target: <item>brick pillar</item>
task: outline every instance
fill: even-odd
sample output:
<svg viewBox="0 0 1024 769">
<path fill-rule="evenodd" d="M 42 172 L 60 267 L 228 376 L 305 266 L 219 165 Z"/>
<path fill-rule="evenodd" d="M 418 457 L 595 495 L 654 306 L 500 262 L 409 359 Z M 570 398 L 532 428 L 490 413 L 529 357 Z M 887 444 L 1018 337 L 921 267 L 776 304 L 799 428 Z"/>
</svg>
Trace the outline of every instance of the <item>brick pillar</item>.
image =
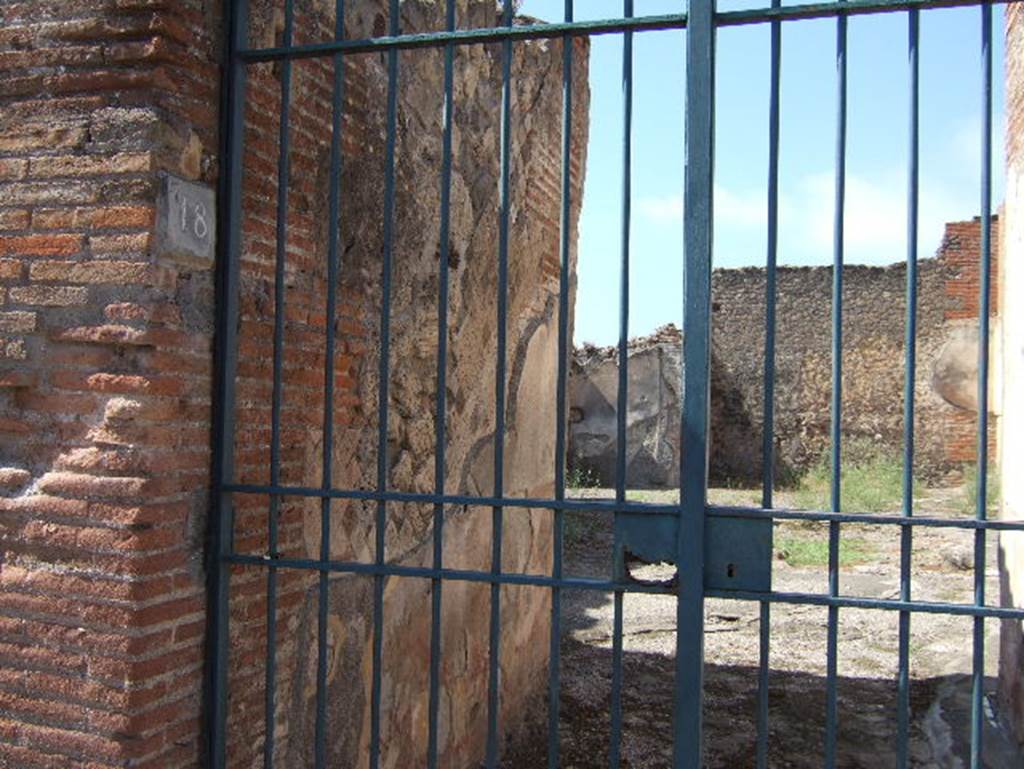
<svg viewBox="0 0 1024 769">
<path fill-rule="evenodd" d="M 184 767 L 198 764 L 205 613 L 201 558 L 208 481 L 212 265 L 184 264 L 155 254 L 154 221 L 161 171 L 212 184 L 217 118 L 216 7 L 212 0 L 122 0 L 116 3 L 58 0 L 4 3 L 0 14 L 0 503 L 0 767 Z"/>
</svg>

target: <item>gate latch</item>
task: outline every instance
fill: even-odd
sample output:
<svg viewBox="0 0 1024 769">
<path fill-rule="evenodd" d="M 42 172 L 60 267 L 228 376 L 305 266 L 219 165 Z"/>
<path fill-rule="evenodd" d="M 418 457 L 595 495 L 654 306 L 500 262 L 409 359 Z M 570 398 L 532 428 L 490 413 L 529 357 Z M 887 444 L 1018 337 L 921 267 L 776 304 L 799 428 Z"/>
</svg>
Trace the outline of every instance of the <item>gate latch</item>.
<svg viewBox="0 0 1024 769">
<path fill-rule="evenodd" d="M 773 523 L 771 519 L 732 517 L 717 515 L 705 517 L 704 590 L 756 592 L 770 592 L 773 543 Z M 649 564 L 673 564 L 677 567 L 676 577 L 671 582 L 674 588 L 680 579 L 689 579 L 691 566 L 676 563 L 680 517 L 669 513 L 621 512 L 615 514 L 616 579 L 637 581 L 629 572 L 629 566 L 638 562 Z"/>
</svg>

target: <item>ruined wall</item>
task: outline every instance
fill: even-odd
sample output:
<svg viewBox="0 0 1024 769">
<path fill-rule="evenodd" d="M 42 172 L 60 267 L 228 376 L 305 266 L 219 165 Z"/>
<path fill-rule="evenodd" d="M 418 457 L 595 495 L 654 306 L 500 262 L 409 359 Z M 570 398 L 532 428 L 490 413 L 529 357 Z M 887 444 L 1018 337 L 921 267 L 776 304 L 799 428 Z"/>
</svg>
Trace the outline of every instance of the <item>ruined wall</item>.
<svg viewBox="0 0 1024 769">
<path fill-rule="evenodd" d="M 114 5 L 77 2 L 6 4 L 2 10 L 0 197 L 2 384 L 0 563 L 0 766 L 191 767 L 199 762 L 205 609 L 203 568 L 211 425 L 212 264 L 171 258 L 156 247 L 154 215 L 162 171 L 213 184 L 216 171 L 219 2 L 128 1 Z M 374 489 L 383 203 L 385 56 L 346 56 L 340 231 L 342 262 L 338 317 L 325 318 L 332 60 L 293 64 L 284 302 L 279 482 L 320 486 L 326 323 L 338 329 L 333 486 Z M 553 476 L 555 334 L 557 311 L 561 42 L 517 43 L 514 63 L 506 488 L 509 495 L 546 494 Z M 494 419 L 500 46 L 466 46 L 457 50 L 452 228 L 447 470 L 450 493 L 490 493 Z M 432 492 L 442 94 L 440 51 L 401 53 L 387 468 L 390 489 Z M 269 482 L 280 63 L 252 67 L 246 97 L 235 480 L 245 483 Z M 383 766 L 416 766 L 425 752 L 430 581 L 390 579 L 385 590 Z M 453 582 L 445 586 L 441 725 L 443 765 L 457 767 L 479 760 L 485 736 L 488 586 Z M 353 765 L 367 751 L 371 580 L 337 576 L 330 587 L 329 757 L 332 765 Z M 317 576 L 280 569 L 277 579 L 276 752 L 280 766 L 305 766 L 312 748 Z M 230 766 L 262 765 L 267 571 L 239 566 L 231 571 Z M 502 715 L 508 730 L 540 689 L 547 650 L 547 590 L 503 589 Z M 545 572 L 550 566 L 550 520 L 538 510 L 506 512 L 504 566 L 509 571 Z M 432 508 L 408 504 L 387 506 L 386 557 L 405 564 L 429 565 Z M 489 569 L 491 511 L 447 509 L 446 566 Z M 330 549 L 334 558 L 372 562 L 375 505 L 338 502 L 332 505 Z M 277 552 L 284 556 L 319 555 L 319 504 L 286 496 L 279 505 Z M 234 545 L 239 553 L 266 554 L 270 503 L 266 496 L 237 494 Z M 573 143 L 573 243 L 582 191 L 587 109 L 586 42 L 576 42 L 576 136 Z M 332 2 L 296 1 L 295 42 L 333 37 Z M 253 2 L 250 42 L 266 46 L 282 40 L 282 4 Z M 349 36 L 364 37 L 385 32 L 385 2 L 350 3 Z M 444 20 L 437 2 L 403 2 L 403 29 L 441 29 Z M 490 0 L 459 0 L 460 26 L 492 26 L 497 18 Z"/>
<path fill-rule="evenodd" d="M 1024 520 L 1024 478 L 1019 470 L 1024 452 L 1024 403 L 1020 397 L 1024 387 L 1024 307 L 1019 299 L 1024 293 L 1024 10 L 1016 3 L 1006 8 L 1006 162 L 1005 237 L 1000 269 L 1000 305 L 1001 357 L 1002 417 L 1000 421 L 999 461 L 1002 468 L 1000 517 L 1009 520 Z M 1024 621 L 1004 619 L 1001 624 L 1000 684 L 999 689 L 1003 713 L 1015 730 L 1018 741 L 1024 746 Z M 1001 602 L 1003 606 L 1024 607 L 1024 533 L 1003 531 L 999 536 L 1000 549 Z"/>
<path fill-rule="evenodd" d="M 949 223 L 936 257 L 919 261 L 915 411 L 915 474 L 935 482 L 974 461 L 977 423 L 975 414 L 978 274 L 980 258 L 980 227 L 977 221 Z M 902 451 L 906 272 L 904 263 L 886 267 L 846 266 L 843 273 L 843 439 L 881 444 L 897 455 Z M 827 451 L 830 430 L 832 267 L 783 267 L 777 272 L 776 435 L 779 478 L 801 473 Z M 760 424 L 763 411 L 764 269 L 716 270 L 713 279 L 713 346 L 724 377 L 735 386 L 760 444 Z M 998 248 L 998 227 L 993 220 L 993 251 Z"/>
<path fill-rule="evenodd" d="M 626 469 L 627 483 L 635 488 L 664 488 L 678 485 L 681 413 L 682 333 L 671 323 L 647 337 L 631 340 L 628 350 L 629 379 L 627 387 Z M 576 350 L 569 380 L 570 424 L 570 467 L 581 473 L 580 480 L 610 487 L 616 483 L 617 429 L 618 348 L 587 347 Z M 738 478 L 752 465 L 761 448 L 750 439 L 750 418 L 742 409 L 737 389 L 723 377 L 723 368 L 716 356 L 711 361 L 711 400 L 709 473 L 713 479 Z"/>
<path fill-rule="evenodd" d="M 915 474 L 920 478 L 941 482 L 975 461 L 980 222 L 950 222 L 936 257 L 919 261 L 915 411 Z M 809 469 L 828 451 L 830 430 L 832 271 L 830 267 L 779 267 L 777 274 L 776 396 L 775 407 L 776 477 L 784 484 Z M 843 273 L 843 441 L 871 443 L 899 457 L 903 443 L 903 413 L 906 269 L 903 263 L 886 267 L 846 266 Z M 760 480 L 764 373 L 765 274 L 764 268 L 716 269 L 712 277 L 713 304 L 710 474 L 713 482 L 755 482 Z M 677 331 L 660 331 L 631 345 L 629 440 L 630 483 L 640 486 L 674 486 L 678 479 L 680 343 Z M 616 357 L 613 351 L 577 350 L 572 389 L 575 421 L 572 426 L 571 462 L 594 470 L 603 482 L 611 482 L 615 458 Z M 993 249 L 998 249 L 998 221 L 992 220 Z"/>
</svg>

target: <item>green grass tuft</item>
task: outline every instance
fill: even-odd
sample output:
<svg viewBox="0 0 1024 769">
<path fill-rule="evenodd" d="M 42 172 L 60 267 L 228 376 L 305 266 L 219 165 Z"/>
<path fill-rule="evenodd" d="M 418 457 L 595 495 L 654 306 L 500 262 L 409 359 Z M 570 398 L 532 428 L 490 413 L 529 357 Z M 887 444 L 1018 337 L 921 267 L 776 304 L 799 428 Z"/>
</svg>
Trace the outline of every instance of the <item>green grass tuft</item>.
<svg viewBox="0 0 1024 769">
<path fill-rule="evenodd" d="M 775 549 L 781 558 L 794 567 L 823 566 L 829 564 L 829 544 L 826 538 L 808 538 L 786 535 L 775 537 Z M 841 566 L 854 565 L 867 562 L 873 559 L 876 553 L 864 539 L 848 537 L 840 538 L 839 561 Z"/>
<path fill-rule="evenodd" d="M 977 465 L 972 463 L 964 466 L 963 471 L 963 478 L 961 512 L 965 515 L 975 515 L 977 506 L 978 488 L 977 489 L 978 479 Z M 986 503 L 987 513 L 991 515 L 997 512 L 999 507 L 1000 485 L 1000 478 L 997 467 L 993 464 L 989 464 L 986 487 Z"/>
<path fill-rule="evenodd" d="M 891 512 L 900 510 L 903 490 L 903 465 L 901 457 L 866 440 L 849 440 L 843 446 L 840 486 L 842 510 L 852 512 Z M 800 479 L 794 493 L 794 503 L 797 508 L 817 510 L 830 510 L 831 466 L 830 456 L 826 454 Z M 920 489 L 915 482 L 915 495 Z"/>
</svg>

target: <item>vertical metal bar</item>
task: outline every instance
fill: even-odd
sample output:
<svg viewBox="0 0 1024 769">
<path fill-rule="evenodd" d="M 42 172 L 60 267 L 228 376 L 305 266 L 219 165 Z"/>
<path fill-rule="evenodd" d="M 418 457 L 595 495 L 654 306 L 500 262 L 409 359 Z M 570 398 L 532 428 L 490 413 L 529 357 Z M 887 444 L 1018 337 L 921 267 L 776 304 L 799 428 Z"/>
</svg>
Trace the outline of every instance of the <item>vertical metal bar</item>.
<svg viewBox="0 0 1024 769">
<path fill-rule="evenodd" d="M 560 264 L 558 310 L 558 358 L 556 402 L 554 489 L 555 501 L 560 502 L 565 499 L 565 477 L 566 445 L 569 308 L 571 231 L 571 205 L 572 183 L 571 168 L 573 121 L 573 93 L 572 89 L 574 38 L 565 35 L 562 39 L 563 53 L 563 93 L 560 230 Z M 552 589 L 549 647 L 548 718 L 548 769 L 558 769 L 559 760 L 561 589 L 556 584 Z M 554 512 L 553 531 L 553 579 L 560 580 L 563 576 L 564 510 L 557 507 Z M 574 0 L 565 0 L 564 19 L 570 24 L 574 17 Z"/>
<path fill-rule="evenodd" d="M 395 203 L 395 165 L 397 130 L 399 49 L 389 48 L 387 55 L 388 88 L 387 94 L 383 239 L 382 259 L 378 407 L 377 490 L 382 493 L 387 490 L 388 480 L 387 446 L 389 407 L 391 290 Z M 372 663 L 370 762 L 371 769 L 378 769 L 380 761 L 380 747 L 382 683 L 384 575 L 380 571 L 374 575 L 374 621 Z M 382 498 L 377 503 L 375 533 L 375 560 L 378 567 L 383 567 L 385 561 L 386 501 Z M 399 0 L 389 0 L 389 36 L 397 36 L 400 32 Z"/>
<path fill-rule="evenodd" d="M 842 333 L 845 179 L 847 113 L 847 16 L 841 13 L 837 18 L 836 59 L 837 85 L 837 115 L 835 189 L 833 280 L 832 303 L 832 383 L 831 406 L 831 509 L 838 512 L 841 508 L 842 349 Z M 838 641 L 838 607 L 830 606 L 828 612 L 825 766 L 830 769 L 835 766 L 837 727 L 837 663 Z M 836 597 L 839 593 L 839 569 L 840 525 L 831 521 L 829 528 L 829 594 Z"/>
<path fill-rule="evenodd" d="M 506 38 L 502 44 L 502 83 L 500 173 L 500 205 L 497 310 L 497 351 L 495 384 L 494 497 L 500 499 L 503 495 L 505 421 L 506 398 L 508 265 L 510 205 L 509 177 L 511 130 L 511 79 L 512 47 L 511 38 Z M 501 619 L 500 604 L 500 584 L 496 581 L 491 583 L 490 602 L 489 677 L 488 704 L 488 730 L 486 746 L 486 769 L 496 769 L 499 749 L 499 687 Z M 492 508 L 492 575 L 501 575 L 503 521 L 503 507 L 497 505 Z M 513 0 L 503 0 L 503 25 L 511 29 L 513 22 Z"/>
<path fill-rule="evenodd" d="M 270 484 L 275 490 L 280 484 L 281 418 L 283 394 L 283 366 L 285 311 L 285 279 L 287 256 L 287 220 L 290 178 L 290 136 L 289 131 L 292 63 L 286 58 L 281 64 L 281 82 L 278 167 L 277 172 L 276 245 L 274 306 L 273 379 L 271 417 Z M 265 711 L 264 768 L 269 769 L 274 765 L 276 690 L 276 635 L 277 569 L 274 564 L 280 555 L 278 551 L 278 529 L 281 497 L 275 493 L 270 498 L 268 521 L 267 611 L 266 618 L 267 627 L 265 681 Z M 292 43 L 294 20 L 293 0 L 285 0 L 285 15 L 282 46 L 289 47 Z"/>
<path fill-rule="evenodd" d="M 444 496 L 446 482 L 445 448 L 446 444 L 446 409 L 448 338 L 450 223 L 450 207 L 452 168 L 453 102 L 454 46 L 450 42 L 444 48 L 444 80 L 440 206 L 439 275 L 437 374 L 435 413 L 435 495 Z M 439 748 L 439 707 L 442 605 L 442 580 L 435 576 L 432 581 L 432 607 L 429 684 L 427 769 L 437 769 Z M 436 503 L 433 512 L 433 569 L 438 572 L 443 566 L 443 548 L 444 504 Z M 446 0 L 446 30 L 450 32 L 455 30 L 455 0 Z"/>
<path fill-rule="evenodd" d="M 227 724 L 230 569 L 223 561 L 233 550 L 233 507 L 231 495 L 221 490 L 234 479 L 234 458 L 235 381 L 237 364 L 237 328 L 241 238 L 242 158 L 246 68 L 236 52 L 246 47 L 248 22 L 248 0 L 225 0 L 223 17 L 226 21 L 224 66 L 222 77 L 220 167 L 218 186 L 218 208 L 225 213 L 219 218 L 217 276 L 216 376 L 212 479 L 215 491 L 215 508 L 210 527 L 209 586 L 211 613 L 208 645 L 212 660 L 206 709 L 209 724 L 207 750 L 211 769 L 225 769 Z"/>
<path fill-rule="evenodd" d="M 623 107 L 621 227 L 620 242 L 620 287 L 617 396 L 616 415 L 616 502 L 625 503 L 628 466 L 627 458 L 628 374 L 630 263 L 632 155 L 633 67 L 633 32 L 627 29 L 623 34 L 622 79 Z M 609 766 L 614 769 L 620 766 L 621 756 L 623 661 L 623 627 L 624 595 L 622 590 L 616 590 L 613 595 L 612 665 Z M 615 571 L 617 577 L 624 576 L 624 566 L 620 543 L 616 540 L 614 551 L 616 560 Z M 623 0 L 623 16 L 630 19 L 634 15 L 633 0 Z"/>
<path fill-rule="evenodd" d="M 770 678 L 770 635 L 771 605 L 769 601 L 760 601 L 759 633 L 759 663 L 758 686 L 757 722 L 756 765 L 757 769 L 766 769 L 768 758 L 768 745 L 769 702 L 768 698 Z"/>
<path fill-rule="evenodd" d="M 918 272 L 917 258 L 919 183 L 919 11 L 911 8 L 908 18 L 909 118 L 906 299 L 905 338 L 903 497 L 902 514 L 908 518 L 913 516 L 914 508 L 913 488 L 915 432 L 916 336 Z M 901 611 L 899 615 L 898 646 L 898 700 L 897 769 L 907 769 L 909 762 L 910 681 L 909 676 L 909 647 L 911 616 L 909 611 Z M 902 601 L 911 601 L 912 526 L 902 526 L 901 531 L 900 554 L 900 595 Z"/>
<path fill-rule="evenodd" d="M 772 508 L 773 500 L 775 451 L 774 444 L 774 416 L 777 273 L 779 171 L 780 89 L 781 47 L 781 21 L 771 21 L 769 128 L 769 150 L 767 243 L 765 337 L 765 356 L 764 403 L 762 453 L 762 506 L 767 509 Z M 772 8 L 781 8 L 781 0 L 772 0 Z"/>
<path fill-rule="evenodd" d="M 681 514 L 677 546 L 679 577 L 677 600 L 677 645 L 675 663 L 674 722 L 674 769 L 702 769 L 704 570 L 704 549 L 710 384 L 711 267 L 713 236 L 713 190 L 715 57 L 714 0 L 689 0 L 687 35 L 686 144 L 683 295 L 684 299 L 683 378 L 680 472 Z"/>
<path fill-rule="evenodd" d="M 332 120 L 329 171 L 328 229 L 324 380 L 322 479 L 321 487 L 325 492 L 331 490 L 333 479 L 334 411 L 336 344 L 337 288 L 339 270 L 339 256 L 341 141 L 344 92 L 344 60 L 341 54 L 333 56 Z M 326 727 L 329 571 L 321 567 L 319 574 L 318 599 L 316 717 L 315 725 L 314 756 L 316 769 L 323 769 L 326 765 Z M 323 566 L 330 560 L 331 524 L 331 498 L 325 495 L 321 500 L 321 528 L 320 561 Z M 344 36 L 345 0 L 335 0 L 335 39 L 341 41 Z"/>
<path fill-rule="evenodd" d="M 774 432 L 777 274 L 779 168 L 780 94 L 781 68 L 781 21 L 771 21 L 770 36 L 769 158 L 766 286 L 763 441 L 762 446 L 762 508 L 771 509 L 773 505 L 774 473 L 775 457 Z M 768 753 L 768 701 L 770 658 L 770 622 L 771 606 L 767 600 L 760 603 L 759 663 L 757 725 L 756 765 L 758 769 L 766 769 Z M 781 8 L 781 0 L 772 0 L 772 8 Z"/>
<path fill-rule="evenodd" d="M 983 520 L 987 519 L 988 417 L 989 342 L 991 263 L 991 175 L 992 153 L 992 7 L 986 3 L 981 6 L 982 66 L 981 210 L 981 234 L 978 363 L 978 421 L 976 519 Z M 971 769 L 982 769 L 984 673 L 984 618 L 979 615 L 973 619 L 973 642 L 971 742 Z M 986 533 L 983 529 L 976 529 L 974 545 L 974 587 L 975 605 L 982 607 L 985 603 Z"/>
</svg>

